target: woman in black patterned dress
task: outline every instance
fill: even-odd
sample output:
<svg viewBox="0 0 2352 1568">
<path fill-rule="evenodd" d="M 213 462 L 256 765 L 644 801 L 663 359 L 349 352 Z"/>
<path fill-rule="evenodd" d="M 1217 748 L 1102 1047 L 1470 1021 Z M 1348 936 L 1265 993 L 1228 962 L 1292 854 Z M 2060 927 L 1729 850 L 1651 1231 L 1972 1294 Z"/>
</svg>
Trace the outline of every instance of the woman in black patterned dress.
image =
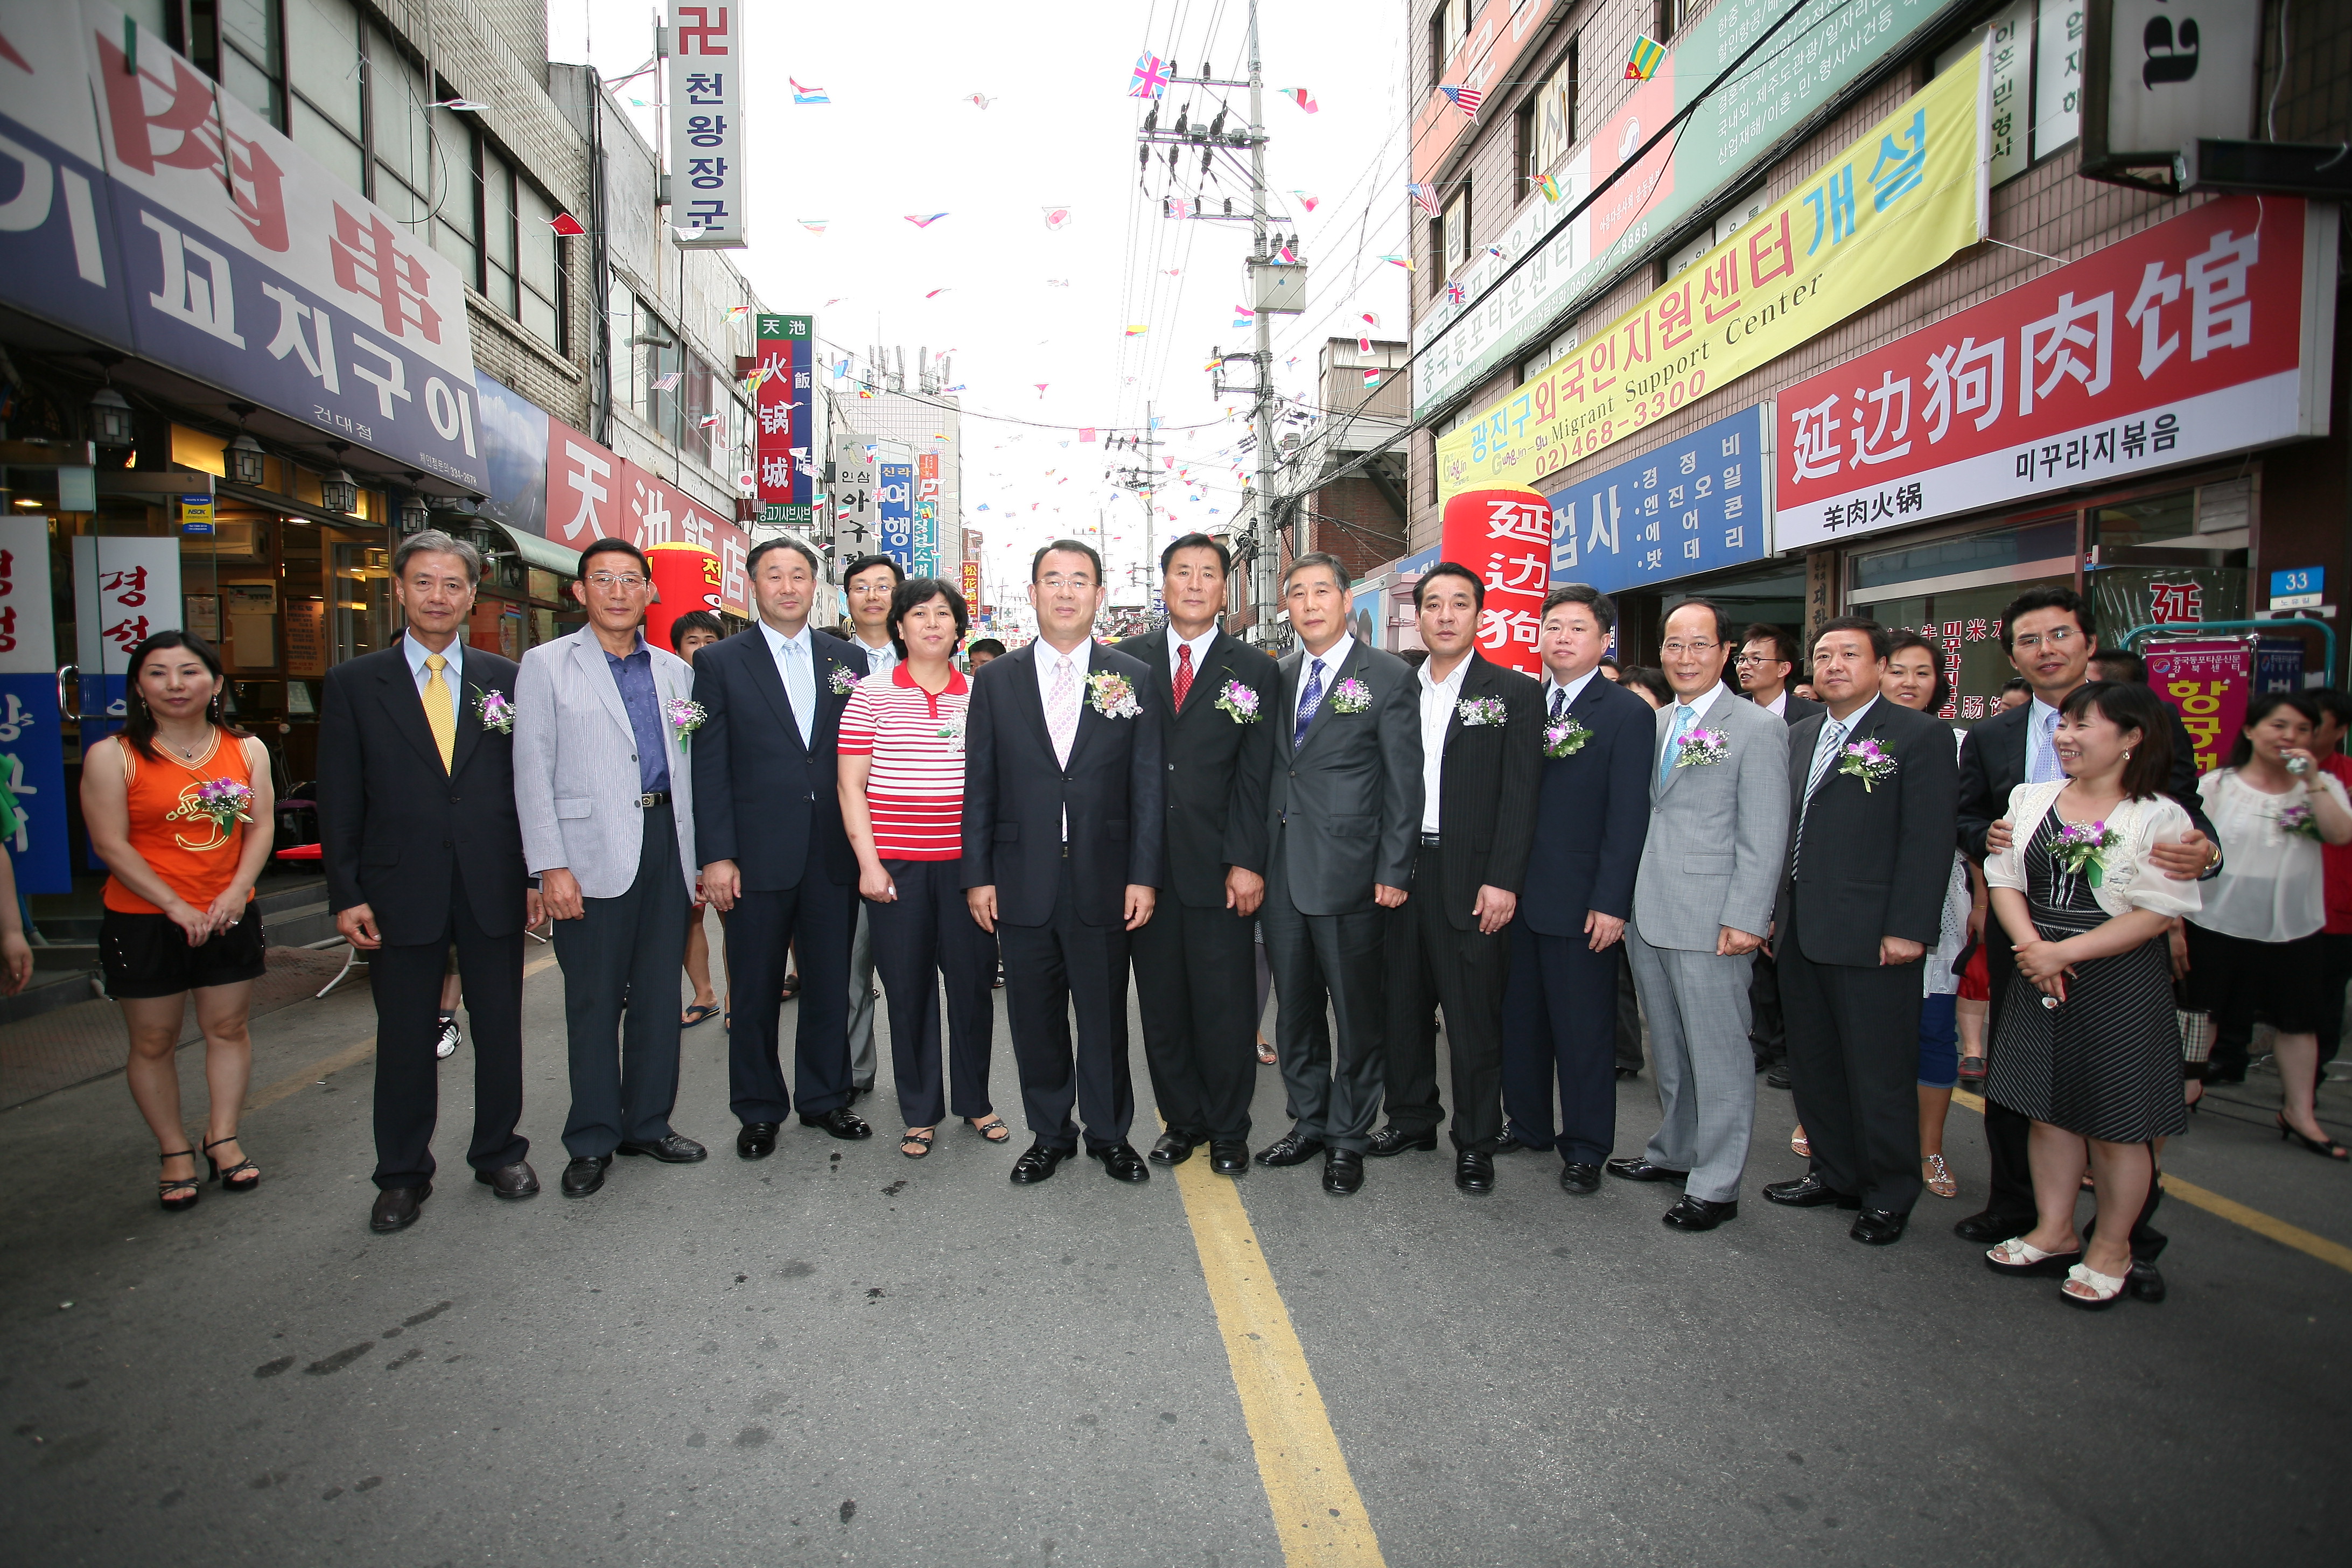
<svg viewBox="0 0 2352 1568">
<path fill-rule="evenodd" d="M 2064 700 L 2053 746 L 2067 780 L 2016 786 L 2008 804 L 2013 845 L 1985 865 L 1994 911 L 2016 945 L 2016 973 L 2004 1001 L 1986 1095 L 2032 1118 L 2029 1149 L 2039 1220 L 2032 1231 L 1991 1249 L 1987 1261 L 1997 1272 L 2065 1277 L 2061 1299 L 2086 1310 L 2110 1306 L 2124 1289 L 2131 1265 L 2128 1237 L 2155 1183 L 2154 1140 L 2183 1131 L 2186 1114 L 2179 1085 L 2181 1051 L 2166 940 L 2169 921 L 2200 909 L 2198 884 L 2168 879 L 2148 856 L 2191 827 L 2185 812 L 2163 793 L 2170 770 L 2169 728 L 2158 700 L 2144 686 L 2094 681 Z M 2074 1216 L 2087 1152 L 2101 1223 L 2087 1247 L 2078 1237 Z"/>
</svg>

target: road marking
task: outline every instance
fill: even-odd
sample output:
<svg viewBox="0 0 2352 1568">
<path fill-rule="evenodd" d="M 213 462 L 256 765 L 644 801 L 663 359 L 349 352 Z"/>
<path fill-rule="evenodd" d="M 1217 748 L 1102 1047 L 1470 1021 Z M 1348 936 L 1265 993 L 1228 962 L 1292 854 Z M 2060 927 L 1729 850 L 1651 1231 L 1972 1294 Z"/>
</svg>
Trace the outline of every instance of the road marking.
<svg viewBox="0 0 2352 1568">
<path fill-rule="evenodd" d="M 243 1110 L 247 1113 L 261 1110 L 282 1101 L 306 1087 L 367 1060 L 374 1052 L 375 1038 L 372 1032 L 369 1037 L 257 1091 L 249 1092 Z M 526 981 L 556 962 L 552 952 L 524 965 L 523 976 Z"/>
<path fill-rule="evenodd" d="M 1188 1160 L 1174 1171 L 1227 1353 L 1264 1487 L 1288 1565 L 1294 1568 L 1337 1564 L 1384 1568 L 1384 1559 L 1289 1316 L 1237 1191 L 1237 1184 Z"/>
<path fill-rule="evenodd" d="M 2168 1170 L 2162 1176 L 2166 1194 L 2347 1272 L 2352 1272 L 2352 1248 L 2182 1179 Z M 1981 1114 L 1986 1104 L 1980 1096 L 1965 1090 L 1955 1090 L 1953 1102 Z"/>
</svg>

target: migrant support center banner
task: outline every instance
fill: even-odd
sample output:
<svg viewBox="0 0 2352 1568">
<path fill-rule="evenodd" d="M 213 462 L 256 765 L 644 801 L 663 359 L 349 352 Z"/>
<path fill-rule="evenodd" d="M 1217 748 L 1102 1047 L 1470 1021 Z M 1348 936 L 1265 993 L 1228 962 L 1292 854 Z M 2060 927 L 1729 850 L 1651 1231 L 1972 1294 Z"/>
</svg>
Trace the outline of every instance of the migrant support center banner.
<svg viewBox="0 0 2352 1568">
<path fill-rule="evenodd" d="M 1930 83 L 1794 193 L 1741 228 L 1630 311 L 1594 333 L 1534 380 L 1439 441 L 1437 459 L 1441 498 L 1496 483 L 1540 486 L 1543 479 L 1637 433 L 1692 400 L 1731 384 L 1931 269 L 1983 236 L 1987 190 L 1981 153 L 1985 110 L 1979 47 Z"/>
</svg>

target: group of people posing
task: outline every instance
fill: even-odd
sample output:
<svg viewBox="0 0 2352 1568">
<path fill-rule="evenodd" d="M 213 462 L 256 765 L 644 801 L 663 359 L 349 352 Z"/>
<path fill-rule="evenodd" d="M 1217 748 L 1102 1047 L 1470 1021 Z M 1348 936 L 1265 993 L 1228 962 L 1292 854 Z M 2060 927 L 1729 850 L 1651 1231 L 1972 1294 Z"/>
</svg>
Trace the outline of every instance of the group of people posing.
<svg viewBox="0 0 2352 1568">
<path fill-rule="evenodd" d="M 1754 992 L 1769 960 L 1810 1170 L 1762 1191 L 1775 1204 L 1849 1210 L 1855 1241 L 1892 1244 L 1943 1162 L 1921 1152 L 1930 1089 L 1949 1100 L 1954 992 L 1977 951 L 1990 986 L 1991 1200 L 1958 1227 L 1999 1271 L 2056 1278 L 2074 1305 L 2158 1298 L 2156 1152 L 2185 1122 L 2182 1012 L 2269 1013 L 2281 1031 L 2282 1132 L 2338 1160 L 2312 1111 L 2321 1024 L 2319 845 L 2352 842 L 2352 808 L 2312 748 L 2324 714 L 2301 695 L 2258 700 L 2230 767 L 2200 782 L 2178 720 L 2143 683 L 2085 679 L 2097 642 L 2085 603 L 2065 587 L 2026 591 L 2000 625 L 2032 699 L 1962 734 L 1933 716 L 1946 695 L 1935 663 L 1867 618 L 1830 620 L 1809 649 L 1811 702 L 1748 700 L 1725 684 L 1737 631 L 1717 604 L 1685 600 L 1664 621 L 1658 698 L 1615 680 L 1611 599 L 1581 584 L 1554 589 L 1539 620 L 1540 681 L 1481 656 L 1482 581 L 1448 561 L 1418 581 L 1419 664 L 1353 637 L 1344 566 L 1318 552 L 1288 563 L 1281 595 L 1297 648 L 1278 662 L 1220 629 L 1231 563 L 1221 541 L 1192 533 L 1161 555 L 1167 625 L 1111 647 L 1091 637 L 1107 592 L 1095 550 L 1061 539 L 1032 561 L 1036 639 L 967 674 L 955 664 L 970 626 L 960 590 L 871 556 L 845 575 L 887 605 L 887 653 L 811 627 L 825 575 L 815 550 L 788 536 L 751 551 L 752 627 L 677 657 L 644 637 L 651 575 L 635 545 L 604 538 L 582 552 L 583 629 L 509 661 L 461 640 L 482 563 L 469 544 L 424 531 L 394 556 L 404 635 L 327 677 L 318 772 L 323 858 L 339 928 L 368 956 L 378 1016 L 374 1229 L 404 1229 L 431 1193 L 441 994 L 453 952 L 476 1045 L 475 1178 L 508 1199 L 539 1192 L 520 1123 L 524 933 L 551 917 L 570 1039 L 564 1194 L 597 1192 L 615 1154 L 693 1163 L 708 1151 L 677 1130 L 680 963 L 705 901 L 726 921 L 730 1089 L 740 1157 L 768 1157 L 791 1117 L 837 1140 L 866 1139 L 850 1012 L 880 973 L 905 1157 L 925 1159 L 950 1118 L 990 1143 L 1013 1138 L 989 1095 L 999 964 L 1030 1143 L 1010 1177 L 1038 1184 L 1080 1149 L 1125 1183 L 1206 1152 L 1218 1174 L 1318 1162 L 1327 1192 L 1357 1193 L 1367 1161 L 1452 1142 L 1457 1187 L 1491 1193 L 1498 1152 L 1554 1150 L 1564 1192 L 1589 1197 L 1610 1177 L 1682 1187 L 1664 1223 L 1701 1233 L 1736 1217 L 1755 1110 Z M 229 1016 L 259 968 L 259 921 L 244 906 L 268 851 L 268 771 L 219 717 L 217 660 L 198 638 L 167 632 L 142 646 L 121 758 L 85 764 L 85 812 L 110 867 L 108 978 L 128 1010 L 194 989 L 201 1016 Z M 1646 1016 L 1661 1119 L 1640 1155 L 1615 1157 L 1620 958 Z M 1262 950 L 1279 1005 L 1275 1037 L 1290 1126 L 1251 1154 Z M 166 1207 L 194 1201 L 195 1179 L 172 1165 L 178 1099 L 152 1070 L 132 1081 L 164 1150 Z M 1127 1015 L 1132 973 L 1162 1136 L 1137 1153 Z M 230 1190 L 257 1182 L 215 1089 Z M 2078 1236 L 2074 1215 L 2087 1171 L 2105 1226 Z M 245 821 L 205 805 L 221 779 L 244 791 Z M 798 996 L 791 1074 L 779 1041 L 785 996 Z M 1437 1018 L 1447 1039 L 1451 1116 L 1437 1075 Z M 234 1059 L 243 1021 L 207 1040 Z"/>
</svg>

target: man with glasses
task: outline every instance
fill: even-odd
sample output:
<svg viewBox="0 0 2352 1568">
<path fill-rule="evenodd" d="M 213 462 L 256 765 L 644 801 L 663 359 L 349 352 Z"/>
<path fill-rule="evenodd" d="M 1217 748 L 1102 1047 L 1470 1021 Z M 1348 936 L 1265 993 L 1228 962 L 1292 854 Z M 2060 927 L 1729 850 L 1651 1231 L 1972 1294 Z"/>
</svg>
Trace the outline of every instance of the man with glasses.
<svg viewBox="0 0 2352 1568">
<path fill-rule="evenodd" d="M 898 560 L 886 554 L 869 554 L 852 559 L 843 572 L 843 592 L 851 631 L 846 641 L 854 678 L 887 677 L 898 660 L 887 625 L 895 591 L 906 576 Z M 852 899 L 856 906 L 847 984 L 847 1037 L 852 1082 L 851 1101 L 873 1090 L 877 1068 L 877 1055 L 874 1040 L 875 967 L 867 912 L 863 900 Z M 849 880 L 854 892 L 856 879 L 854 871 Z"/>
<path fill-rule="evenodd" d="M 1749 961 L 1768 932 L 1789 830 L 1788 728 L 1778 717 L 1733 698 L 1721 683 L 1730 651 L 1728 617 L 1711 601 L 1692 598 L 1672 610 L 1663 626 L 1662 668 L 1676 700 L 1655 714 L 1650 824 L 1635 883 L 1633 920 L 1624 932 L 1648 1026 L 1663 1120 L 1642 1156 L 1608 1160 L 1608 1173 L 1634 1182 L 1683 1181 L 1685 1194 L 1662 1218 L 1672 1228 L 1704 1232 L 1734 1216 L 1752 1127 L 1756 1081 L 1748 1041 Z"/>
<path fill-rule="evenodd" d="M 1734 674 L 1741 690 L 1752 702 L 1793 725 L 1822 710 L 1822 705 L 1795 693 L 1789 684 L 1799 654 L 1793 637 L 1770 623 L 1759 623 L 1749 626 L 1742 635 L 1742 646 L 1734 661 Z"/>
<path fill-rule="evenodd" d="M 529 870 L 539 876 L 563 975 L 572 1101 L 562 1139 L 572 1157 L 560 1184 L 565 1196 L 583 1197 L 601 1188 L 614 1152 L 676 1163 L 703 1161 L 708 1151 L 669 1126 L 677 1089 L 680 1026 L 677 993 L 696 868 L 691 766 L 673 705 L 691 700 L 692 667 L 642 635 L 653 591 L 645 555 L 628 541 L 604 537 L 583 549 L 575 593 L 589 618 L 582 630 L 527 651 L 516 681 L 513 751 L 516 802 Z M 624 1008 L 632 992 L 642 1005 Z"/>
</svg>

